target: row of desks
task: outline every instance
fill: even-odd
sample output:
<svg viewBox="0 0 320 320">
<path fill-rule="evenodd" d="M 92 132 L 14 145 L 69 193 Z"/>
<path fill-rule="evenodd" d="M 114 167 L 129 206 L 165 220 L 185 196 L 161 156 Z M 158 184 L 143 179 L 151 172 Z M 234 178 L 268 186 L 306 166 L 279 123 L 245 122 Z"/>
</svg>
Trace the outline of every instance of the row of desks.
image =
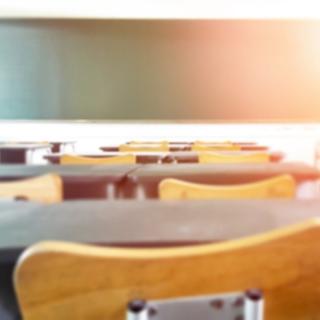
<svg viewBox="0 0 320 320">
<path fill-rule="evenodd" d="M 135 152 L 136 159 L 137 163 L 141 164 L 156 163 L 198 163 L 198 153 L 190 151 L 173 151 L 168 153 L 164 152 Z M 109 151 L 102 154 L 81 154 L 80 156 L 84 157 L 97 158 L 101 158 L 117 156 L 128 154 L 127 152 L 123 152 Z M 51 154 L 43 156 L 51 163 L 54 164 L 60 164 L 60 159 L 65 154 Z M 281 152 L 269 152 L 270 160 L 272 162 L 280 162 L 284 158 L 284 154 Z M 239 154 L 243 155 L 253 152 L 251 151 L 244 151 L 238 152 L 234 151 L 230 152 L 225 151 L 223 152 L 219 151 L 219 154 L 230 154 L 235 155 Z"/>
<path fill-rule="evenodd" d="M 33 156 L 37 153 L 41 153 L 44 158 L 55 164 L 59 163 L 61 155 L 59 151 L 64 153 L 72 151 L 74 152 L 74 142 L 51 142 L 49 143 L 0 143 L 0 163 L 10 163 L 19 164 L 32 163 Z M 187 163 L 193 163 L 198 162 L 197 152 L 191 151 L 191 145 L 185 144 L 170 144 L 170 152 L 144 152 L 136 153 L 138 163 L 155 163 L 159 162 L 168 163 L 176 162 Z M 118 146 L 100 147 L 104 154 L 88 154 L 82 156 L 97 157 L 104 157 L 120 155 Z M 268 148 L 264 146 L 254 145 L 249 144 L 241 146 L 241 153 L 263 151 L 268 153 Z M 282 160 L 283 154 L 279 152 L 270 152 L 270 160 L 274 162 Z M 231 152 L 234 154 L 238 152 Z"/>
<path fill-rule="evenodd" d="M 123 185 L 124 197 L 138 198 L 142 199 L 147 198 L 158 198 L 158 186 L 161 181 L 166 178 L 170 178 L 179 179 L 192 182 L 204 184 L 215 184 L 224 185 L 248 183 L 266 179 L 283 174 L 289 174 L 293 176 L 298 185 L 297 195 L 304 197 L 305 194 L 310 192 L 312 193 L 316 190 L 315 186 L 315 182 L 319 177 L 319 172 L 315 169 L 307 165 L 300 163 L 286 163 L 247 164 L 198 164 L 194 165 L 190 164 L 168 165 L 148 165 L 138 168 L 129 174 Z"/>
<path fill-rule="evenodd" d="M 280 153 L 270 153 L 272 162 L 264 164 L 198 164 L 197 154 L 190 151 L 191 147 L 187 145 L 171 144 L 169 153 L 137 153 L 138 164 L 134 165 L 41 165 L 0 165 L 0 181 L 6 181 L 27 178 L 54 172 L 63 178 L 64 199 L 111 199 L 118 198 L 118 201 L 93 200 L 67 201 L 52 205 L 45 205 L 29 202 L 16 202 L 0 201 L 0 319 L 17 319 L 19 316 L 11 281 L 14 264 L 23 249 L 37 242 L 47 240 L 57 240 L 113 246 L 164 246 L 194 244 L 225 240 L 256 234 L 308 219 L 318 215 L 320 204 L 317 200 L 277 200 L 189 201 L 158 201 L 158 184 L 165 178 L 173 178 L 206 184 L 235 184 L 252 182 L 273 177 L 282 174 L 289 174 L 293 176 L 298 185 L 298 197 L 302 198 L 315 196 L 320 173 L 312 167 L 299 163 L 278 163 L 284 156 Z M 24 144 L 15 156 L 20 155 L 15 163 L 27 163 L 28 145 Z M 0 145 L 0 162 L 11 162 L 14 149 L 3 151 Z M 105 154 L 88 156 L 98 157 L 119 155 L 117 147 L 104 147 Z M 52 164 L 59 164 L 61 154 L 57 153 L 45 156 Z M 267 148 L 248 144 L 246 152 L 267 150 Z M 49 147 L 36 145 L 34 149 Z M 136 199 L 145 201 L 130 201 L 125 199 Z M 51 151 L 60 152 L 57 148 Z"/>
<path fill-rule="evenodd" d="M 192 143 L 187 143 L 179 142 L 181 143 L 175 142 L 169 144 L 169 151 L 174 152 L 185 151 L 183 152 L 191 151 L 192 149 Z M 250 144 L 240 144 L 239 146 L 241 147 L 241 151 L 267 151 L 269 147 L 248 143 Z M 117 146 L 104 146 L 100 148 L 102 151 L 109 152 L 119 152 L 119 147 Z"/>
<path fill-rule="evenodd" d="M 16 180 L 38 176 L 50 173 L 54 173 L 60 176 L 63 181 L 64 199 L 101 198 L 114 198 L 123 180 L 132 172 L 140 167 L 139 165 L 26 165 L 0 165 L 0 181 Z"/>
<path fill-rule="evenodd" d="M 298 185 L 298 196 L 303 198 L 314 196 L 317 180 L 320 176 L 320 172 L 314 168 L 302 163 L 283 163 L 249 164 L 173 164 L 121 165 L 33 165 L 26 166 L 22 165 L 0 165 L 0 181 L 14 180 L 32 177 L 50 173 L 55 173 L 62 177 L 64 188 L 64 199 L 70 199 L 93 198 L 128 198 L 133 199 L 158 198 L 158 185 L 164 178 L 174 178 L 194 182 L 206 184 L 236 184 L 253 182 L 283 174 L 289 174 L 293 176 Z"/>
</svg>

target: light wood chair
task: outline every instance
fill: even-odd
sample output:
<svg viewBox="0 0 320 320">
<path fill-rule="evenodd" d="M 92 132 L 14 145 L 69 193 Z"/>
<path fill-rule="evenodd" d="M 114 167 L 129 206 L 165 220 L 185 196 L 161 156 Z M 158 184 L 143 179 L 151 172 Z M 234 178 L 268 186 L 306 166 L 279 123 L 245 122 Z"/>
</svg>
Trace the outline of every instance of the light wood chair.
<svg viewBox="0 0 320 320">
<path fill-rule="evenodd" d="M 199 152 L 218 151 L 241 151 L 241 146 L 230 143 L 212 144 L 207 144 L 195 143 L 191 146 L 191 150 L 194 151 Z"/>
<path fill-rule="evenodd" d="M 131 145 L 133 146 L 136 145 L 167 145 L 170 143 L 167 141 L 131 141 L 126 144 Z"/>
<path fill-rule="evenodd" d="M 127 154 L 129 155 L 123 155 L 111 157 L 97 158 L 79 156 L 69 155 L 65 155 L 61 156 L 60 160 L 60 164 L 67 165 L 88 165 L 93 164 L 91 165 L 116 164 L 135 164 L 136 162 L 136 156 L 131 154 Z"/>
<path fill-rule="evenodd" d="M 257 182 L 245 184 L 231 185 L 209 185 L 193 183 L 175 179 L 165 179 L 160 182 L 159 187 L 159 197 L 163 200 L 178 200 L 217 199 L 258 199 L 281 198 L 292 198 L 295 196 L 296 188 L 295 180 L 289 175 L 283 175 L 264 180 Z"/>
<path fill-rule="evenodd" d="M 198 159 L 199 163 L 265 163 L 270 162 L 270 155 L 267 153 L 263 152 L 247 153 L 240 154 L 234 153 L 236 154 L 226 154 L 215 152 L 200 152 L 198 155 Z"/>
<path fill-rule="evenodd" d="M 314 219 L 301 224 L 246 238 L 213 244 L 174 248 L 156 249 L 134 249 L 106 248 L 56 242 L 46 242 L 37 244 L 26 250 L 20 258 L 15 269 L 14 282 L 19 303 L 25 320 L 51 320 L 90 319 L 124 320 L 127 303 L 133 299 L 155 300 L 217 294 L 244 290 L 250 288 L 259 288 L 263 291 L 265 302 L 265 320 L 295 320 L 320 318 L 320 244 L 320 235 L 319 220 Z"/>
<path fill-rule="evenodd" d="M 0 182 L 0 198 L 18 198 L 44 203 L 54 203 L 59 202 L 63 200 L 63 188 L 62 179 L 58 175 L 54 174 L 45 175 L 33 178 L 16 181 Z"/>
<path fill-rule="evenodd" d="M 233 144 L 233 142 L 229 140 L 221 141 L 206 141 L 200 140 L 196 140 L 192 143 L 195 144 L 208 145 L 217 144 L 221 145 L 222 144 Z"/>
<path fill-rule="evenodd" d="M 120 152 L 169 152 L 170 148 L 168 143 L 161 143 L 159 144 L 127 144 L 119 145 L 119 148 L 118 148 Z"/>
</svg>

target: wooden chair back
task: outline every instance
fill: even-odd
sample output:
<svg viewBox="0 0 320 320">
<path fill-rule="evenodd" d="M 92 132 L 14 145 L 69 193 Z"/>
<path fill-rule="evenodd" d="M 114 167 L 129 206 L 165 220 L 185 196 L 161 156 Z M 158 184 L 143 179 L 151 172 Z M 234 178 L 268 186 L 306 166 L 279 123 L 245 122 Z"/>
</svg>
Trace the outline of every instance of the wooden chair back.
<svg viewBox="0 0 320 320">
<path fill-rule="evenodd" d="M 120 152 L 169 152 L 170 148 L 168 143 L 160 143 L 158 144 L 127 144 L 119 145 L 119 148 L 118 148 Z"/>
<path fill-rule="evenodd" d="M 241 150 L 241 146 L 240 145 L 232 144 L 233 143 L 209 144 L 195 143 L 191 146 L 191 150 L 193 151 L 200 152 L 220 151 L 239 151 Z"/>
<path fill-rule="evenodd" d="M 69 165 L 96 165 L 111 164 L 109 165 L 118 164 L 135 164 L 136 162 L 136 156 L 131 154 L 126 154 L 128 155 L 123 155 L 111 157 L 96 158 L 79 156 L 69 155 L 63 155 L 60 159 L 60 164 Z"/>
<path fill-rule="evenodd" d="M 160 182 L 159 187 L 159 197 L 163 200 L 189 200 L 212 199 L 258 199 L 281 198 L 294 198 L 296 191 L 296 184 L 294 179 L 289 175 L 283 175 L 253 183 L 230 185 L 208 185 L 193 183 L 175 179 L 165 179 Z"/>
<path fill-rule="evenodd" d="M 62 179 L 58 175 L 54 174 L 49 174 L 41 176 L 17 181 L 0 182 L 0 197 L 5 198 L 18 198 L 45 203 L 54 203 L 59 202 L 63 200 L 63 186 Z"/>
<path fill-rule="evenodd" d="M 200 152 L 198 155 L 199 163 L 265 163 L 270 162 L 270 156 L 268 153 L 264 152 L 246 153 L 242 153 L 228 154 L 216 152 Z"/>
<path fill-rule="evenodd" d="M 136 145 L 169 145 L 169 142 L 167 141 L 131 141 L 126 144 L 133 146 Z"/>
<path fill-rule="evenodd" d="M 301 224 L 246 238 L 213 244 L 174 248 L 141 249 L 107 248 L 56 242 L 47 242 L 36 244 L 25 251 L 20 258 L 15 270 L 14 279 L 15 287 L 24 320 L 51 320 L 90 319 L 121 320 L 125 319 L 126 307 L 129 301 L 136 299 L 153 300 L 216 294 L 246 290 L 250 288 L 258 288 L 263 291 L 265 300 L 265 320 L 295 320 L 320 318 L 320 244 L 320 235 L 319 220 L 312 220 Z"/>
</svg>

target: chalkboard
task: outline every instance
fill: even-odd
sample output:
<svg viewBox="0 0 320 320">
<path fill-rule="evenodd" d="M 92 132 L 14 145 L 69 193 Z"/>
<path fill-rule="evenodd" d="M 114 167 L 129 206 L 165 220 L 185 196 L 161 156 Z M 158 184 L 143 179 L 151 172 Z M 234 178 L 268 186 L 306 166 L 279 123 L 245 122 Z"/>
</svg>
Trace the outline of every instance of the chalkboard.
<svg viewBox="0 0 320 320">
<path fill-rule="evenodd" d="M 7 119 L 149 119 L 224 120 L 273 120 L 320 119 L 320 86 L 320 47 L 319 42 L 320 22 L 293 21 L 177 20 L 59 20 L 0 20 L 0 119 Z"/>
</svg>

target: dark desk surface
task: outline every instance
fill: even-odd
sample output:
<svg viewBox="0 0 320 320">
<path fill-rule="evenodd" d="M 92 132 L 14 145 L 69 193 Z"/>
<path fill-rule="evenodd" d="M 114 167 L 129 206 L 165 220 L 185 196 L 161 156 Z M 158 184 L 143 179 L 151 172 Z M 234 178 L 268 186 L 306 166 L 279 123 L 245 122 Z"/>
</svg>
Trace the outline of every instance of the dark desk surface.
<svg viewBox="0 0 320 320">
<path fill-rule="evenodd" d="M 208 178 L 217 183 L 223 183 L 227 184 L 235 180 L 239 181 L 240 180 L 246 181 L 266 178 L 281 174 L 291 174 L 296 180 L 300 181 L 312 179 L 316 179 L 320 177 L 320 172 L 315 168 L 303 163 L 295 162 L 279 162 L 281 163 L 235 164 L 152 164 L 146 165 L 136 169 L 132 174 L 128 175 L 139 179 L 150 178 L 150 179 L 157 178 L 173 177 L 178 178 L 189 177 L 202 179 L 204 178 Z"/>
<path fill-rule="evenodd" d="M 142 166 L 129 174 L 126 183 L 126 197 L 136 197 L 137 187 L 139 185 L 143 187 L 145 195 L 149 198 L 156 198 L 158 195 L 158 185 L 160 181 L 166 178 L 175 178 L 198 183 L 209 184 L 233 184 L 248 183 L 277 176 L 283 174 L 291 174 L 298 183 L 300 183 L 311 180 L 319 179 L 320 175 L 319 171 L 312 167 L 302 163 L 281 162 L 279 163 L 251 164 L 150 164 Z"/>
<path fill-rule="evenodd" d="M 28 160 L 27 154 L 30 152 L 32 153 L 36 152 L 40 150 L 44 151 L 48 154 L 54 145 L 47 143 L 0 143 L 0 164 L 25 164 Z"/>
<path fill-rule="evenodd" d="M 47 140 L 45 141 L 12 141 L 14 142 L 8 141 L 4 141 L 0 142 L 0 147 L 5 146 L 14 146 L 12 147 L 20 146 L 24 147 L 42 146 L 50 147 L 52 145 L 50 144 L 55 144 L 64 145 L 73 144 L 77 142 L 74 140 Z"/>
<path fill-rule="evenodd" d="M 198 153 L 191 151 L 184 151 L 162 152 L 120 152 L 112 151 L 110 152 L 106 152 L 103 154 L 77 154 L 78 156 L 98 158 L 107 157 L 117 156 L 127 154 L 135 154 L 137 158 L 137 162 L 142 164 L 151 163 L 156 163 L 161 160 L 164 163 L 171 163 L 175 161 L 179 163 L 198 163 Z M 48 160 L 54 164 L 59 164 L 61 157 L 65 154 L 61 153 L 59 154 L 55 153 L 57 154 L 45 155 L 44 158 Z M 284 158 L 284 154 L 280 152 L 269 152 L 271 162 L 279 162 Z M 227 151 L 221 152 L 218 153 L 227 154 L 247 154 L 252 152 L 243 151 L 229 152 Z"/>
<path fill-rule="evenodd" d="M 70 146 L 74 146 L 76 142 L 74 141 L 60 141 L 54 140 L 56 141 L 50 141 L 51 146 L 52 144 L 51 150 L 53 153 L 57 153 L 60 152 L 63 146 L 65 147 L 69 145 Z"/>
<path fill-rule="evenodd" d="M 184 242 L 193 243 L 235 238 L 259 233 L 308 219 L 320 215 L 320 201 L 308 200 L 272 200 L 196 201 L 190 202 L 149 200 L 143 201 L 121 200 L 123 201 L 68 201 L 60 204 L 48 205 L 29 203 L 0 202 L 0 251 L 12 248 L 23 248 L 41 240 L 61 240 L 79 242 L 107 244 L 178 243 Z"/>
<path fill-rule="evenodd" d="M 53 146 L 49 143 L 0 143 L 0 151 L 3 150 L 27 150 L 46 149 L 50 148 Z"/>
<path fill-rule="evenodd" d="M 60 166 L 54 165 L 0 165 L 0 180 L 18 179 L 31 177 L 51 173 L 59 174 L 64 180 L 70 180 L 74 181 L 77 179 L 86 181 L 99 180 L 117 181 L 132 171 L 139 167 L 139 165 L 58 165 Z"/>
<path fill-rule="evenodd" d="M 58 165 L 0 165 L 0 181 L 4 181 L 27 178 L 52 173 L 58 174 L 63 179 L 63 185 L 64 199 L 81 199 L 92 198 L 96 199 L 101 198 L 112 198 L 117 195 L 111 191 L 107 189 L 107 185 L 112 184 L 116 188 L 125 178 L 129 173 L 136 169 L 140 165 Z"/>
</svg>

